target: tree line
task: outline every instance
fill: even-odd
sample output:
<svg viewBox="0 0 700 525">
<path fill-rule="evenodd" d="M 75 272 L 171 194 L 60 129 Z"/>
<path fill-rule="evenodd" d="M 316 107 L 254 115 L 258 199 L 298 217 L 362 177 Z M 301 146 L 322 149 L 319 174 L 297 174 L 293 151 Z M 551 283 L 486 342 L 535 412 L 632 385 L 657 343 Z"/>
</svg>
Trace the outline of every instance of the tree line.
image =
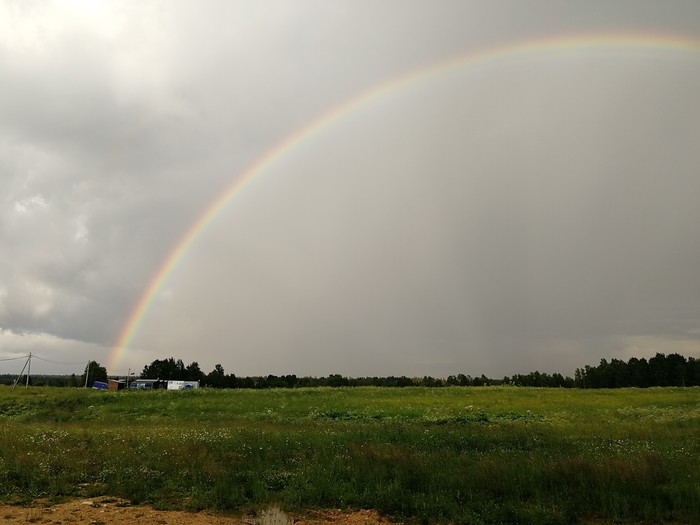
<svg viewBox="0 0 700 525">
<path fill-rule="evenodd" d="M 395 376 L 379 377 L 347 377 L 337 374 L 321 377 L 286 375 L 249 376 L 241 377 L 231 373 L 227 374 L 221 364 L 217 364 L 211 372 L 205 374 L 196 361 L 186 365 L 180 358 L 157 359 L 144 367 L 139 377 L 153 379 L 199 381 L 202 386 L 217 388 L 267 389 L 274 388 L 365 386 L 400 387 L 416 386 L 433 387 L 458 386 L 491 386 L 502 385 L 558 388 L 603 388 L 673 386 L 700 386 L 700 360 L 693 357 L 688 358 L 676 353 L 668 354 L 658 353 L 650 359 L 632 357 L 627 362 L 617 359 L 602 359 L 597 366 L 587 365 L 576 370 L 573 378 L 559 373 L 550 374 L 537 371 L 494 379 L 484 375 L 472 377 L 461 373 L 444 378 Z M 82 375 L 58 376 L 44 375 L 30 377 L 30 384 L 34 386 L 75 386 L 92 385 L 93 381 L 107 381 L 107 370 L 96 361 L 91 361 L 86 367 Z M 0 375 L 0 384 L 11 384 L 17 379 L 14 375 Z"/>
<path fill-rule="evenodd" d="M 657 386 L 700 386 L 700 360 L 692 357 L 687 358 L 677 353 L 667 355 L 659 353 L 648 360 L 644 358 L 630 358 L 627 362 L 617 359 L 613 359 L 609 362 L 603 358 L 598 366 L 586 366 L 575 371 L 574 383 L 577 387 L 584 388 L 650 387 Z"/>
<path fill-rule="evenodd" d="M 494 379 L 483 375 L 475 377 L 463 374 L 451 375 L 445 378 L 396 376 L 378 377 L 347 377 L 337 374 L 321 377 L 299 377 L 295 375 L 277 375 L 239 377 L 231 373 L 227 374 L 221 364 L 217 364 L 211 372 L 205 374 L 196 361 L 186 366 L 182 360 L 171 358 L 154 361 L 143 369 L 140 378 L 200 381 L 201 385 L 216 388 L 241 388 L 256 389 L 277 388 L 361 386 L 405 387 L 410 386 L 440 387 L 449 386 L 484 386 L 505 385 L 535 387 L 584 388 L 603 388 L 669 386 L 700 386 L 700 360 L 675 353 L 667 355 L 658 352 L 653 358 L 632 358 L 625 362 L 619 359 L 601 360 L 599 365 L 577 368 L 573 378 L 559 373 L 550 374 L 537 371 Z"/>
<path fill-rule="evenodd" d="M 287 375 L 247 376 L 239 377 L 232 373 L 227 374 L 221 364 L 217 364 L 210 373 L 205 374 L 196 361 L 186 366 L 182 360 L 171 358 L 156 360 L 143 368 L 140 378 L 147 379 L 199 381 L 204 386 L 216 388 L 237 388 L 258 389 L 277 388 L 365 386 L 401 387 L 414 386 L 439 387 L 450 386 L 483 386 L 504 385 L 555 387 L 574 387 L 574 380 L 557 373 L 550 375 L 545 373 L 535 372 L 525 375 L 519 374 L 511 378 L 493 379 L 482 375 L 478 377 L 463 374 L 451 375 L 446 378 L 435 378 L 431 376 L 413 377 L 401 376 L 373 377 L 347 377 L 337 374 L 321 377 L 299 377 L 293 374 Z"/>
</svg>

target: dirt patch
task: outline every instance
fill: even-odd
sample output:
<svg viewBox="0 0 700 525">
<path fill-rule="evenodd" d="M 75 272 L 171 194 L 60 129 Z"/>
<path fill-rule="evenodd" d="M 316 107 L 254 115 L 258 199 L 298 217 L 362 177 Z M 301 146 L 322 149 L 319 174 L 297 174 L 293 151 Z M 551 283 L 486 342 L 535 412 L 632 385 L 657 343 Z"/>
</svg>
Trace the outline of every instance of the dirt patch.
<svg viewBox="0 0 700 525">
<path fill-rule="evenodd" d="M 226 516 L 203 512 L 159 511 L 147 506 L 131 506 L 120 500 L 113 498 L 96 498 L 88 500 L 77 500 L 60 504 L 28 507 L 0 506 L 0 522 L 9 525 L 31 524 L 76 525 L 124 525 L 138 523 L 146 523 L 158 525 L 287 525 L 374 525 L 388 522 L 373 511 L 363 510 L 350 513 L 334 510 L 312 511 L 303 516 L 288 515 L 276 509 L 269 509 L 258 516 Z"/>
</svg>

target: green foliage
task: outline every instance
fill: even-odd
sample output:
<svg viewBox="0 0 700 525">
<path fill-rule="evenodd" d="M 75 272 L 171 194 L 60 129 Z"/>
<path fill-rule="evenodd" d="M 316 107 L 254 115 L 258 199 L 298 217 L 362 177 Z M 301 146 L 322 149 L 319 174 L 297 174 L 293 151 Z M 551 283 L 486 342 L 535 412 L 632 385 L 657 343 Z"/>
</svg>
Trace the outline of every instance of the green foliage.
<svg viewBox="0 0 700 525">
<path fill-rule="evenodd" d="M 288 510 L 316 508 L 374 508 L 397 519 L 469 523 L 574 523 L 584 520 L 623 523 L 700 521 L 700 408 L 693 388 L 588 390 L 494 387 L 321 388 L 309 389 L 105 392 L 88 389 L 0 389 L 0 499 L 15 501 L 28 498 L 111 495 L 154 504 L 158 507 L 238 511 L 278 502 Z"/>
<path fill-rule="evenodd" d="M 92 386 L 93 382 L 96 381 L 107 382 L 108 378 L 106 368 L 102 366 L 98 362 L 94 361 L 90 361 L 86 366 L 84 371 L 80 378 L 80 386 L 87 385 L 88 387 Z M 86 380 L 86 374 L 87 376 L 87 383 Z"/>
<path fill-rule="evenodd" d="M 632 387 L 669 386 L 700 386 L 700 361 L 692 357 L 687 359 L 682 355 L 675 353 L 667 355 L 658 353 L 648 361 L 644 358 L 630 358 L 627 363 L 618 359 L 613 359 L 609 362 L 603 358 L 598 366 L 587 365 L 582 369 L 576 369 L 574 382 L 577 387 L 584 388 L 609 388 Z"/>
<path fill-rule="evenodd" d="M 181 359 L 176 360 L 171 357 L 163 360 L 157 359 L 150 364 L 145 366 L 142 371 L 140 377 L 143 378 L 168 380 L 200 381 L 205 377 L 197 362 L 193 362 L 186 367 Z"/>
</svg>

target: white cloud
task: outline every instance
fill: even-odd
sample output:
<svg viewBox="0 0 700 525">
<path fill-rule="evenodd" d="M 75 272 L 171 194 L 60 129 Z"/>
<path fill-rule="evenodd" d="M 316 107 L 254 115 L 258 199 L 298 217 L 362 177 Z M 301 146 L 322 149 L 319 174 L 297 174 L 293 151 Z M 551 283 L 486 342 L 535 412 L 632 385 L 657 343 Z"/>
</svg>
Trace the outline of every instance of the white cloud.
<svg viewBox="0 0 700 525">
<path fill-rule="evenodd" d="M 47 207 L 47 203 L 42 195 L 35 195 L 14 203 L 14 209 L 16 213 L 23 214 L 28 214 L 43 209 Z"/>
<path fill-rule="evenodd" d="M 83 214 L 74 219 L 75 230 L 74 231 L 74 240 L 78 242 L 86 242 L 88 239 L 89 232 L 88 228 L 86 224 L 86 216 Z"/>
</svg>

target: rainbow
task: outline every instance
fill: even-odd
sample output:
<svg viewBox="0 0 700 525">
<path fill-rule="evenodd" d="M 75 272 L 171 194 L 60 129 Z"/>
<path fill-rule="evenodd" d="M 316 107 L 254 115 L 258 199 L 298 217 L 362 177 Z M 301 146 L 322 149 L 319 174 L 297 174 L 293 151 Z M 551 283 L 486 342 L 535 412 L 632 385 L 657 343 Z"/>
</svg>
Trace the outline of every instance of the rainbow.
<svg viewBox="0 0 700 525">
<path fill-rule="evenodd" d="M 423 79 L 433 77 L 457 68 L 471 67 L 506 58 L 516 58 L 559 50 L 582 50 L 598 53 L 612 49 L 627 49 L 645 52 L 661 51 L 700 53 L 700 40 L 693 38 L 674 35 L 654 34 L 591 34 L 575 36 L 559 36 L 518 42 L 473 53 L 457 56 L 415 70 L 372 87 L 340 103 L 282 140 L 243 172 L 213 201 L 187 230 L 160 265 L 149 281 L 123 326 L 108 358 L 108 367 L 111 371 L 118 366 L 155 298 L 168 278 L 199 236 L 216 218 L 235 196 L 241 193 L 250 182 L 275 164 L 281 162 L 287 154 L 310 138 L 322 132 L 353 111 L 373 101 Z"/>
</svg>

